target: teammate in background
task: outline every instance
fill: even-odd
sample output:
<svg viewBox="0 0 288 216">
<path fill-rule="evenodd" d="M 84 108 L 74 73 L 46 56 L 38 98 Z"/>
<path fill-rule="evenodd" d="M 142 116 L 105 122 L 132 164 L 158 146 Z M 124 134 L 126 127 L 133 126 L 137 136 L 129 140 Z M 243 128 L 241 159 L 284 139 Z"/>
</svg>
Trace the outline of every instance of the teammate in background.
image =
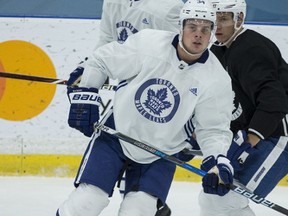
<svg viewBox="0 0 288 216">
<path fill-rule="evenodd" d="M 155 29 L 171 31 L 177 33 L 179 32 L 179 14 L 184 4 L 182 0 L 108 0 L 104 0 L 101 20 L 100 25 L 100 34 L 98 42 L 95 47 L 96 49 L 112 41 L 117 41 L 122 44 L 129 36 L 138 32 L 143 29 Z M 67 85 L 74 86 L 80 82 L 87 58 L 86 60 L 79 64 L 77 68 L 71 73 Z M 159 206 L 159 210 L 155 216 L 168 216 L 172 213 L 170 209 L 167 205 L 163 206 Z M 124 178 L 123 178 L 120 185 L 121 190 L 120 191 L 122 194 L 122 190 L 125 186 Z M 85 130 L 84 133 L 86 135 Z M 124 177 L 125 173 L 123 173 Z"/>
<path fill-rule="evenodd" d="M 262 197 L 266 197 L 283 177 L 287 174 L 288 170 L 287 124 L 288 102 L 288 65 L 283 59 L 279 50 L 273 42 L 257 32 L 244 28 L 243 25 L 246 13 L 246 2 L 243 0 L 213 0 L 212 2 L 217 12 L 217 27 L 216 34 L 217 42 L 211 47 L 211 51 L 216 55 L 232 79 L 232 87 L 235 93 L 233 119 L 231 123 L 231 129 L 235 136 L 234 140 L 226 156 L 230 159 L 235 171 L 235 179 L 237 179 L 255 194 Z M 248 199 L 231 191 L 223 197 L 201 193 L 200 198 L 201 216 L 215 215 L 228 216 L 250 216 L 255 215 L 249 206 Z M 214 193 L 218 189 L 212 190 L 211 188 L 210 193 Z"/>
<path fill-rule="evenodd" d="M 104 83 L 108 76 L 114 79 L 121 80 L 115 95 L 113 112 L 109 113 L 103 120 L 104 124 L 138 140 L 151 144 L 168 154 L 173 155 L 185 148 L 190 146 L 188 140 L 191 136 L 192 131 L 190 127 L 193 115 L 197 126 L 195 132 L 199 144 L 205 156 L 215 163 L 218 169 L 218 173 L 224 184 L 232 183 L 233 169 L 229 161 L 225 156 L 231 142 L 232 134 L 229 128 L 231 117 L 233 97 L 230 78 L 214 55 L 207 48 L 211 39 L 216 17 L 213 9 L 208 1 L 188 0 L 180 13 L 180 34 L 166 31 L 147 29 L 130 36 L 122 45 L 115 41 L 98 48 L 88 60 L 79 87 L 69 89 L 69 94 L 71 105 L 68 119 L 70 126 L 83 131 L 90 131 L 92 136 L 94 124 L 99 120 L 98 108 L 100 101 L 98 90 Z M 134 146 L 101 132 L 93 135 L 85 153 L 75 181 L 76 188 L 58 210 L 56 215 L 65 216 L 91 216 L 99 215 L 108 204 L 116 182 L 124 164 L 128 164 L 126 171 L 126 182 L 125 195 L 121 204 L 118 215 L 124 216 L 154 216 L 157 210 L 157 202 L 165 203 L 175 170 L 175 164 L 171 163 Z"/>
<path fill-rule="evenodd" d="M 136 33 L 143 29 L 155 29 L 171 31 L 177 33 L 179 30 L 179 14 L 184 4 L 182 0 L 108 0 L 104 0 L 100 25 L 100 29 L 99 38 L 95 48 L 96 49 L 110 42 L 115 41 L 122 43 L 131 35 Z M 70 78 L 68 81 L 68 85 L 75 86 L 80 82 L 87 58 L 81 62 L 75 70 L 70 74 Z"/>
</svg>

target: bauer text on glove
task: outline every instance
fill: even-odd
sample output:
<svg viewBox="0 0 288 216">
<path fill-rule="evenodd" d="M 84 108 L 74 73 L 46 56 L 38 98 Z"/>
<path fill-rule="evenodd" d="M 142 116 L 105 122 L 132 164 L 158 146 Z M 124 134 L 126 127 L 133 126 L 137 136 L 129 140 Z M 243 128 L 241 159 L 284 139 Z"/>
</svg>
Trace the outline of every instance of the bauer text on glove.
<svg viewBox="0 0 288 216">
<path fill-rule="evenodd" d="M 99 119 L 99 106 L 101 103 L 101 99 L 98 93 L 98 89 L 94 88 L 82 88 L 79 87 L 75 88 L 68 88 L 68 96 L 71 104 L 68 118 L 68 122 L 69 126 L 76 129 L 80 131 L 85 135 L 89 137 L 93 134 L 94 130 L 94 125 Z"/>
</svg>

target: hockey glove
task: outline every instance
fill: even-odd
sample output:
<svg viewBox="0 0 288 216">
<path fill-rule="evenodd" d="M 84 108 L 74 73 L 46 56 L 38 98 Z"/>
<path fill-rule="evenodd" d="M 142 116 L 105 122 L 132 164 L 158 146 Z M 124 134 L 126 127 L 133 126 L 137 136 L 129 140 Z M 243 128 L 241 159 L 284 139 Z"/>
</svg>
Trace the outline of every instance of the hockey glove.
<svg viewBox="0 0 288 216">
<path fill-rule="evenodd" d="M 98 93 L 98 89 L 94 88 L 82 88 L 76 87 L 78 88 L 68 88 L 68 96 L 71 104 L 69 113 L 68 122 L 69 126 L 78 130 L 82 132 L 86 136 L 91 137 L 94 131 L 94 125 L 99 119 L 99 106 L 101 102 L 101 99 Z"/>
<path fill-rule="evenodd" d="M 201 169 L 207 172 L 207 173 L 202 179 L 202 183 L 203 189 L 205 193 L 214 194 L 216 194 L 220 196 L 223 196 L 229 192 L 230 188 L 230 184 L 234 183 L 233 182 L 233 177 L 234 173 L 232 165 L 231 165 L 229 160 L 224 156 L 223 155 L 219 155 L 216 160 L 214 156 L 209 156 L 203 160 L 203 162 L 201 165 Z"/>
<path fill-rule="evenodd" d="M 196 140 L 192 137 L 191 137 L 185 141 L 192 145 L 188 147 L 190 148 L 186 148 L 179 152 L 180 153 L 175 154 L 175 158 L 176 157 L 181 160 L 185 162 L 187 162 L 191 160 L 197 155 L 202 153 L 198 144 Z"/>
<path fill-rule="evenodd" d="M 233 167 L 235 171 L 239 171 L 243 169 L 243 165 L 245 161 L 248 157 L 250 153 L 251 153 L 255 150 L 250 143 L 244 141 L 247 139 L 247 133 L 244 131 L 240 130 L 234 137 L 232 141 L 232 143 L 227 153 L 227 158 L 230 160 Z"/>
<path fill-rule="evenodd" d="M 171 210 L 167 204 L 163 205 L 162 204 L 159 208 L 157 204 L 157 211 L 155 215 L 156 216 L 171 216 Z"/>
<path fill-rule="evenodd" d="M 67 81 L 67 86 L 70 87 L 77 87 L 81 80 L 82 75 L 85 67 L 85 64 L 88 59 L 86 56 L 85 60 L 80 62 L 77 67 L 74 71 L 70 73 L 70 76 L 68 80 Z"/>
</svg>

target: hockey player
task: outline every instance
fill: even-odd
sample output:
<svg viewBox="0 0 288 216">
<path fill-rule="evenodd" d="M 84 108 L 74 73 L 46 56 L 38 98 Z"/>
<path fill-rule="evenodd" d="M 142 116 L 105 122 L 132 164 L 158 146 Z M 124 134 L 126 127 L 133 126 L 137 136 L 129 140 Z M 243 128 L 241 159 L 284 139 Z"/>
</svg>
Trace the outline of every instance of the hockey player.
<svg viewBox="0 0 288 216">
<path fill-rule="evenodd" d="M 125 43 L 112 42 L 97 49 L 89 58 L 79 87 L 69 89 L 69 94 L 71 105 L 68 119 L 70 126 L 83 131 L 93 131 L 94 124 L 99 118 L 98 109 L 100 98 L 98 90 L 105 81 L 108 76 L 114 79 L 122 80 L 115 94 L 113 113 L 108 114 L 102 123 L 140 141 L 148 143 L 172 155 L 190 145 L 187 141 L 191 136 L 190 122 L 193 115 L 197 126 L 195 132 L 199 144 L 205 156 L 212 159 L 218 169 L 218 173 L 224 184 L 232 183 L 233 169 L 225 154 L 231 142 L 232 134 L 229 129 L 232 109 L 232 93 L 231 80 L 215 56 L 207 49 L 215 23 L 215 13 L 208 1 L 204 0 L 188 0 L 180 13 L 181 27 L 179 35 L 172 32 L 148 29 L 143 30 L 136 34 L 129 36 Z M 124 164 L 127 164 L 125 194 L 119 210 L 119 216 L 155 216 L 157 202 L 165 203 L 175 170 L 175 164 L 157 157 L 125 142 L 112 137 L 104 132 L 93 135 L 85 153 L 75 181 L 76 188 L 58 210 L 56 215 L 65 216 L 96 216 L 109 204 L 108 196 L 112 196 L 113 189 Z"/>
<path fill-rule="evenodd" d="M 136 33 L 143 29 L 155 29 L 171 31 L 177 33 L 179 32 L 179 14 L 184 4 L 181 0 L 108 0 L 104 0 L 103 5 L 102 17 L 101 17 L 99 38 L 95 48 L 96 49 L 110 42 L 115 41 L 122 43 L 131 35 Z M 80 63 L 76 69 L 71 73 L 67 84 L 70 86 L 75 86 L 80 82 L 87 58 L 86 60 Z M 159 210 L 155 216 L 168 216 L 172 213 L 167 205 L 163 206 L 159 206 Z M 124 178 L 123 178 L 120 185 L 121 190 L 119 191 L 122 193 L 125 186 Z M 83 133 L 87 135 L 85 130 Z M 112 100 L 114 98 L 108 98 Z"/>
<path fill-rule="evenodd" d="M 136 33 L 143 29 L 155 29 L 171 31 L 177 33 L 179 30 L 179 14 L 184 4 L 182 0 L 108 0 L 104 0 L 100 25 L 99 39 L 94 49 L 96 49 L 110 42 L 115 41 L 122 43 L 131 35 Z M 71 86 L 75 86 L 80 82 L 87 58 L 85 58 L 71 74 L 67 84 Z"/>
<path fill-rule="evenodd" d="M 216 55 L 232 79 L 232 87 L 235 93 L 233 119 L 231 123 L 231 129 L 235 136 L 234 141 L 229 149 L 227 157 L 230 159 L 235 171 L 235 178 L 243 184 L 255 194 L 262 197 L 266 197 L 273 189 L 276 185 L 288 172 L 287 122 L 288 104 L 288 65 L 283 59 L 279 50 L 273 42 L 257 32 L 244 28 L 243 25 L 246 13 L 246 4 L 245 0 L 214 0 L 212 1 L 217 12 L 217 29 L 215 34 L 218 42 L 210 48 Z M 201 216 L 215 215 L 216 216 L 248 216 L 255 215 L 248 205 L 248 199 L 231 191 L 226 195 L 221 197 L 207 194 L 207 192 L 214 193 L 218 190 L 209 188 L 211 189 L 200 195 Z"/>
</svg>

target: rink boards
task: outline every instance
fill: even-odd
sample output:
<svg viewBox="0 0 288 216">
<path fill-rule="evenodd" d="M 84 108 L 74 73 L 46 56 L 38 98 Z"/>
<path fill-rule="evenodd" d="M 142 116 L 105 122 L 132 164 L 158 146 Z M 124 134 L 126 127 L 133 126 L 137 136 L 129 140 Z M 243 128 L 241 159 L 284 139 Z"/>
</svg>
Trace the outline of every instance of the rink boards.
<svg viewBox="0 0 288 216">
<path fill-rule="evenodd" d="M 55 176 L 75 176 L 82 155 L 89 140 L 77 131 L 67 127 L 67 112 L 69 108 L 69 103 L 67 99 L 65 86 L 0 78 L 0 168 L 0 175 L 32 175 Z M 82 59 L 91 54 L 98 37 L 99 20 L 31 18 L 0 18 L 0 71 L 56 78 L 67 79 L 70 73 Z M 247 27 L 257 30 L 273 40 L 279 47 L 284 57 L 288 62 L 288 30 L 287 26 L 255 25 L 247 25 Z M 182 181 L 199 181 L 200 178 L 179 167 L 176 172 L 175 180 Z M 103 102 L 101 109 L 102 117 L 112 104 L 113 91 L 101 91 Z M 195 166 L 199 167 L 201 159 L 197 159 L 192 162 Z M 288 185 L 286 177 L 280 184 Z"/>
</svg>

